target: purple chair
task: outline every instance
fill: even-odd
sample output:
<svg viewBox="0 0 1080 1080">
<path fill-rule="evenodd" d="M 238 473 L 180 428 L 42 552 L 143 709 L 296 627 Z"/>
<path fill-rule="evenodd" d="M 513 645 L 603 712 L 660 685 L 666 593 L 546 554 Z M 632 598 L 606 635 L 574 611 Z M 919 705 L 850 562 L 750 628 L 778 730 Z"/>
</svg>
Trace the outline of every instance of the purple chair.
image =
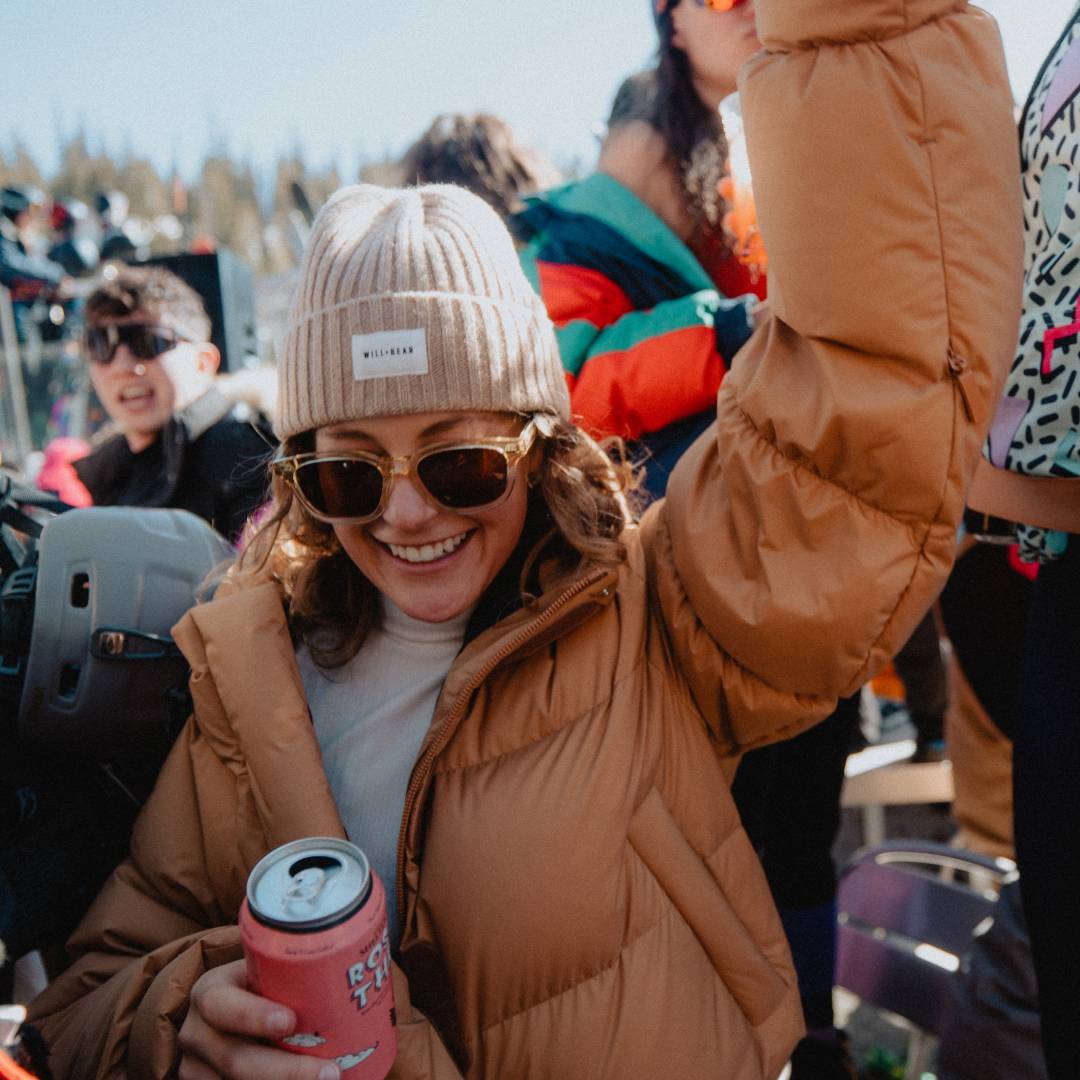
<svg viewBox="0 0 1080 1080">
<path fill-rule="evenodd" d="M 989 925 L 1002 881 L 1016 870 L 1013 863 L 933 842 L 895 841 L 858 851 L 842 872 L 838 888 L 837 984 L 851 991 L 866 1003 L 902 1017 L 919 1029 L 909 1037 L 907 1077 L 920 1077 L 928 1064 L 933 1038 L 941 1033 L 950 1003 L 949 986 L 970 951 L 975 934 Z"/>
</svg>

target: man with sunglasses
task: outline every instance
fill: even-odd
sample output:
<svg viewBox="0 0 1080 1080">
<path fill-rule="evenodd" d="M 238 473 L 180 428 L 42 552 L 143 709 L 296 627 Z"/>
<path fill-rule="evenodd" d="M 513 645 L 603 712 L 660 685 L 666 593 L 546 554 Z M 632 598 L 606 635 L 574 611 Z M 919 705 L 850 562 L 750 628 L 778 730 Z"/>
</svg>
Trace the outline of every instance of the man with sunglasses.
<svg viewBox="0 0 1080 1080">
<path fill-rule="evenodd" d="M 236 539 L 249 515 L 265 498 L 268 444 L 254 426 L 233 415 L 232 405 L 214 384 L 221 357 L 210 339 L 210 323 L 198 294 L 172 273 L 160 267 L 121 267 L 113 278 L 102 282 L 87 300 L 84 350 L 93 387 L 118 432 L 74 466 L 96 504 L 187 509 L 203 518 L 229 539 Z"/>
</svg>

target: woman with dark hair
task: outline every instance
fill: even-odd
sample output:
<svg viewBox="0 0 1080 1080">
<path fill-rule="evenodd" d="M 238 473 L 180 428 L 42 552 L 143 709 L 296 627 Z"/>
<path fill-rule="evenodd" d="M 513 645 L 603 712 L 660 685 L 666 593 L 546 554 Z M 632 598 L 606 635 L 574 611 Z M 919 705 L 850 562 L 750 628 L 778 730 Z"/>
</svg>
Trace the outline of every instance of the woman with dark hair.
<svg viewBox="0 0 1080 1080">
<path fill-rule="evenodd" d="M 666 142 L 669 160 L 676 168 L 694 229 L 690 245 L 721 288 L 730 292 L 743 285 L 742 291 L 756 291 L 758 276 L 752 273 L 747 283 L 745 270 L 731 258 L 731 247 L 721 225 L 726 206 L 719 189 L 727 168 L 727 143 L 718 111 L 721 100 L 735 90 L 735 73 L 759 45 L 753 0 L 687 0 L 657 0 L 654 10 L 659 40 L 656 78 L 658 90 L 652 123 Z"/>
<path fill-rule="evenodd" d="M 735 90 L 738 69 L 758 47 L 753 0 L 706 6 L 695 0 L 661 1 L 655 10 L 660 45 L 657 66 L 626 79 L 616 94 L 594 175 L 530 200 L 515 224 L 527 242 L 523 260 L 555 323 L 575 413 L 589 431 L 632 439 L 644 450 L 647 489 L 655 498 L 663 494 L 673 464 L 711 421 L 716 393 L 730 360 L 752 331 L 752 310 L 765 295 L 765 278 L 737 261 L 721 227 L 726 206 L 718 188 L 726 166 L 727 150 L 717 109 L 722 98 Z"/>
</svg>

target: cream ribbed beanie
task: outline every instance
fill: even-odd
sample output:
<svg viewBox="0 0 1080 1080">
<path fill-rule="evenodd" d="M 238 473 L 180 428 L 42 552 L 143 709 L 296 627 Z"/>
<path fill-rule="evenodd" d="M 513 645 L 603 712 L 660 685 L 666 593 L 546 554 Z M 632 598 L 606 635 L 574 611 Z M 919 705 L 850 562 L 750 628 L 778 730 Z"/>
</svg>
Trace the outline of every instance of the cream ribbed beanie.
<svg viewBox="0 0 1080 1080">
<path fill-rule="evenodd" d="M 277 434 L 281 439 L 310 429 L 354 419 L 447 410 L 546 412 L 569 418 L 569 398 L 553 328 L 542 303 L 525 278 L 506 227 L 488 205 L 462 187 L 435 185 L 401 190 L 361 184 L 339 190 L 319 212 L 312 229 L 291 314 L 279 375 Z"/>
</svg>

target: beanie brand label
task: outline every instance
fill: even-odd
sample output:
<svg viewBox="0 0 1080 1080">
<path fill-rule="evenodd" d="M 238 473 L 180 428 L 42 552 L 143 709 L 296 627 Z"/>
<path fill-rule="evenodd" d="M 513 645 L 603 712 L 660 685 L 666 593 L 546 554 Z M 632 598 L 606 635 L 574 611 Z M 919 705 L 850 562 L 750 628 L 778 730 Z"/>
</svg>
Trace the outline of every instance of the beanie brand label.
<svg viewBox="0 0 1080 1080">
<path fill-rule="evenodd" d="M 427 374 L 429 369 L 425 329 L 417 329 L 386 331 L 352 336 L 352 363 L 354 378 L 358 380 L 398 376 Z"/>
</svg>

